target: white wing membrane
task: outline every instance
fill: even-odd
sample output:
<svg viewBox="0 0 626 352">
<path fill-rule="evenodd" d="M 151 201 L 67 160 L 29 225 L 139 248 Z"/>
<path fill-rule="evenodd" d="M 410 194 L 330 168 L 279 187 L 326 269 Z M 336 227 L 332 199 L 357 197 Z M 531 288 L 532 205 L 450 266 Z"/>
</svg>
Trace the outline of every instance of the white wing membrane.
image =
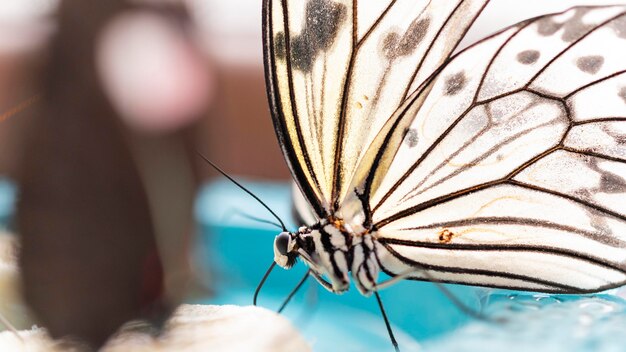
<svg viewBox="0 0 626 352">
<path fill-rule="evenodd" d="M 379 257 L 384 263 L 383 269 L 392 274 L 405 272 L 416 266 L 423 268 L 432 269 L 431 276 L 443 281 L 501 287 L 549 292 L 574 292 L 583 293 L 600 291 L 626 283 L 626 276 L 621 269 L 591 262 L 587 258 L 581 259 L 576 257 L 548 252 L 485 250 L 448 249 L 398 245 L 387 245 Z M 403 265 L 391 265 L 386 262 L 395 256 Z M 445 276 L 449 273 L 463 274 L 451 280 Z M 411 278 L 424 279 L 423 273 L 417 273 Z M 504 263 L 495 267 L 494 263 Z M 516 283 L 508 282 L 515 279 Z"/>
<path fill-rule="evenodd" d="M 567 101 L 571 109 L 573 121 L 582 123 L 597 119 L 608 119 L 623 115 L 624 107 L 626 103 L 626 73 L 621 72 L 593 84 L 578 90 L 569 96 Z M 597 103 L 599 98 L 601 98 L 601 104 Z M 600 139 L 595 142 L 602 142 Z"/>
<path fill-rule="evenodd" d="M 530 93 L 521 92 L 484 105 L 479 105 L 469 111 L 462 120 L 447 133 L 434 148 L 430 149 L 420 162 L 407 176 L 407 180 L 399 184 L 385 201 L 383 206 L 375 208 L 374 221 L 433 199 L 478 185 L 496 181 L 516 171 L 520 164 L 531 160 L 544 151 L 559 144 L 568 126 L 565 110 L 560 103 L 536 96 Z"/>
<path fill-rule="evenodd" d="M 570 131 L 564 141 L 564 146 L 569 149 L 588 154 L 600 154 L 610 158 L 620 159 L 622 161 L 626 161 L 626 145 L 623 140 L 626 140 L 626 118 L 617 118 L 604 121 L 596 121 L 574 126 Z"/>
<path fill-rule="evenodd" d="M 579 88 L 595 82 L 599 78 L 610 76 L 618 72 L 623 72 L 626 59 L 626 52 L 619 50 L 615 50 L 608 53 L 608 49 L 624 45 L 624 38 L 619 38 L 613 29 L 607 26 L 603 26 L 586 37 L 560 57 L 535 79 L 529 88 L 533 90 L 557 97 L 564 97 Z M 567 79 L 562 78 L 567 75 Z"/>
<path fill-rule="evenodd" d="M 418 279 L 434 278 L 445 281 L 556 292 L 592 292 L 626 283 L 626 112 L 626 7 L 602 7 L 598 8 L 579 8 L 525 22 L 502 32 L 459 54 L 420 92 L 413 95 L 387 123 L 373 145 L 396 151 L 387 169 L 383 156 L 381 167 L 375 163 L 369 175 L 354 183 L 368 197 L 372 224 L 377 229 L 379 260 L 382 268 L 394 276 L 417 269 L 412 277 Z M 367 161 L 390 153 L 369 149 Z M 398 141 L 397 135 L 405 136 L 399 145 L 379 141 Z M 381 182 L 371 182 L 373 174 L 383 175 Z M 354 207 L 354 198 L 344 208 Z"/>
<path fill-rule="evenodd" d="M 292 209 L 294 218 L 298 226 L 303 225 L 312 226 L 320 220 L 314 212 L 308 203 L 305 197 L 300 190 L 297 184 L 292 183 Z"/>
<path fill-rule="evenodd" d="M 534 186 L 546 191 L 559 194 L 601 207 L 604 211 L 620 214 L 626 214 L 626 203 L 623 192 L 626 191 L 626 164 L 597 157 L 561 150 L 557 150 L 534 163 L 515 176 L 512 180 L 525 184 Z"/>
<path fill-rule="evenodd" d="M 269 97 L 279 141 L 296 180 L 318 217 L 329 216 L 341 202 L 363 151 L 374 138 L 379 129 L 406 96 L 411 86 L 426 78 L 447 59 L 485 4 L 488 0 L 458 0 L 452 1 L 402 0 L 381 1 L 377 0 L 264 0 L 264 30 L 265 56 Z"/>
</svg>

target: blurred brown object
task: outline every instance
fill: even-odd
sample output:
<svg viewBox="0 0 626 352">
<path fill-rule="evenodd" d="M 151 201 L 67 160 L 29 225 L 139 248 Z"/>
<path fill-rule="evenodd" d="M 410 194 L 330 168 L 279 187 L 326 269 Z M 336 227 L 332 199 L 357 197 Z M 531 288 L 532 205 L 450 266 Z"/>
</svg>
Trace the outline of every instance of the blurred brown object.
<svg viewBox="0 0 626 352">
<path fill-rule="evenodd" d="M 199 37 L 218 74 L 219 89 L 211 110 L 212 118 L 204 121 L 204 125 L 198 131 L 197 139 L 201 150 L 213 161 L 233 175 L 270 179 L 289 180 L 290 176 L 275 136 L 266 93 L 262 51 L 261 22 L 261 3 L 247 0 L 215 1 L 192 0 L 188 2 L 200 33 Z M 201 165 L 205 178 L 209 175 L 216 175 L 205 165 Z"/>
<path fill-rule="evenodd" d="M 36 61 L 32 56 L 22 53 L 3 54 L 0 57 L 0 175 L 12 176 L 15 174 L 20 136 L 22 129 L 26 122 L 26 118 L 29 114 L 29 109 L 36 103 L 38 96 L 33 86 L 33 67 L 37 66 Z"/>
<path fill-rule="evenodd" d="M 0 326 L 10 332 L 12 328 L 17 329 L 30 329 L 34 323 L 27 310 L 22 298 L 20 284 L 20 277 L 18 267 L 18 254 L 19 248 L 18 241 L 15 235 L 4 231 L 0 228 Z"/>
<path fill-rule="evenodd" d="M 17 181 L 19 189 L 17 224 L 22 243 L 21 262 L 26 299 L 37 316 L 54 337 L 72 335 L 99 347 L 121 324 L 131 319 L 144 318 L 158 324 L 166 318 L 171 306 L 170 300 L 178 294 L 165 291 L 165 282 L 179 290 L 184 287 L 186 249 L 189 243 L 194 184 L 185 132 L 181 131 L 155 136 L 145 136 L 128 130 L 104 93 L 95 66 L 95 44 L 103 27 L 117 14 L 140 5 L 122 0 L 108 1 L 64 0 L 60 6 L 58 31 L 51 41 L 47 61 L 42 70 L 41 102 L 33 109 L 33 118 L 23 135 L 23 153 L 20 159 Z M 165 236 L 171 242 L 160 245 L 178 248 L 178 257 L 164 260 L 181 270 L 164 279 L 162 258 L 157 249 L 157 234 Z M 185 16 L 180 6 L 159 5 L 149 9 L 177 22 Z"/>
<path fill-rule="evenodd" d="M 217 118 L 206 121 L 206 127 L 201 130 L 200 145 L 204 145 L 210 159 L 217 163 L 225 170 L 235 175 L 244 175 L 269 179 L 289 179 L 289 173 L 279 147 L 275 136 L 266 96 L 264 75 L 262 66 L 260 61 L 255 65 L 246 65 L 221 62 L 218 66 L 220 88 L 213 113 Z"/>
</svg>

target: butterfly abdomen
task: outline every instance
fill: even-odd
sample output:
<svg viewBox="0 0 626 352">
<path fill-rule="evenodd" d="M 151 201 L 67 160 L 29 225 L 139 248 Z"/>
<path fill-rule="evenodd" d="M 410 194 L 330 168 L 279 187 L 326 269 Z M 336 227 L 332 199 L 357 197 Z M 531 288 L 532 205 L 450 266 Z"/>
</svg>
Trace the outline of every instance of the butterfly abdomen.
<svg viewBox="0 0 626 352">
<path fill-rule="evenodd" d="M 354 258 L 351 270 L 357 289 L 364 295 L 369 296 L 374 291 L 380 270 L 380 266 L 376 257 L 374 243 L 375 239 L 372 234 L 368 233 L 358 237 L 356 242 L 352 248 Z"/>
<path fill-rule="evenodd" d="M 348 275 L 351 261 L 352 261 L 350 250 L 352 239 L 350 234 L 339 229 L 333 224 L 325 221 L 311 229 L 310 236 L 312 238 L 314 246 L 313 252 L 309 253 L 317 262 L 326 275 L 330 278 L 335 292 L 345 292 L 349 286 L 349 282 Z"/>
<path fill-rule="evenodd" d="M 297 235 L 299 246 L 314 263 L 310 265 L 312 270 L 321 275 L 326 275 L 330 280 L 333 292 L 340 293 L 347 291 L 349 287 L 349 273 L 355 280 L 355 284 L 361 293 L 368 295 L 374 290 L 380 267 L 376 258 L 374 241 L 376 237 L 370 233 L 353 233 L 340 226 L 335 222 L 324 221 L 311 227 L 302 229 Z"/>
</svg>

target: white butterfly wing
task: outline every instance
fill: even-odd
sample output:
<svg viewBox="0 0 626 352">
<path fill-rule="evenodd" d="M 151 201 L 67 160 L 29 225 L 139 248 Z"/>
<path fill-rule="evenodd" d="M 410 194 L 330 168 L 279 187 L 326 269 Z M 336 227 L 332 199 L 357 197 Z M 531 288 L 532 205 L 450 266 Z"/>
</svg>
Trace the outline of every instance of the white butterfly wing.
<svg viewBox="0 0 626 352">
<path fill-rule="evenodd" d="M 320 220 L 309 204 L 303 193 L 301 191 L 296 183 L 292 181 L 291 188 L 292 208 L 293 218 L 298 227 L 303 225 L 310 226 L 316 224 Z"/>
<path fill-rule="evenodd" d="M 547 16 L 522 23 L 481 42 L 457 56 L 426 85 L 408 99 L 385 125 L 363 160 L 353 185 L 357 192 L 343 204 L 344 212 L 353 222 L 367 218 L 377 231 L 379 259 L 382 269 L 393 275 L 405 273 L 412 268 L 427 268 L 430 276 L 444 281 L 555 292 L 592 292 L 626 283 L 626 11 L 626 7 L 602 7 L 598 8 L 576 8 L 560 14 Z M 360 212 L 355 210 L 356 198 L 367 203 Z M 417 270 L 412 278 L 424 278 L 425 274 Z"/>
<path fill-rule="evenodd" d="M 326 217 L 332 214 L 344 197 L 362 154 L 385 122 L 410 91 L 447 59 L 488 0 L 427 1 L 423 0 L 298 0 L 264 0 L 264 43 L 267 83 L 274 121 L 280 144 L 297 183 L 318 217 Z"/>
</svg>

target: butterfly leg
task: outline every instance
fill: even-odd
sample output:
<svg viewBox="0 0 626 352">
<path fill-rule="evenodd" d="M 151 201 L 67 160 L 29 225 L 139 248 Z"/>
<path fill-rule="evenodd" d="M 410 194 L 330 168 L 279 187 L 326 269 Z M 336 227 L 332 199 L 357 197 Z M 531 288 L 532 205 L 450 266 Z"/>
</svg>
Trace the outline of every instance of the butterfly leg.
<svg viewBox="0 0 626 352">
<path fill-rule="evenodd" d="M 388 287 L 411 276 L 413 274 L 417 272 L 422 273 L 424 277 L 438 288 L 460 311 L 475 319 L 485 321 L 491 321 L 492 319 L 478 311 L 475 310 L 464 303 L 452 292 L 444 285 L 431 275 L 429 273 L 426 269 L 417 267 L 395 276 L 390 279 L 376 285 L 376 290 L 380 290 Z"/>
<path fill-rule="evenodd" d="M 303 285 L 306 281 L 310 275 L 311 269 L 309 269 L 305 274 L 304 276 L 296 286 L 290 293 L 288 296 L 277 311 L 277 313 L 281 313 L 285 308 L 286 306 Z"/>
<path fill-rule="evenodd" d="M 416 269 L 412 269 L 405 272 L 395 276 L 390 279 L 387 280 L 382 282 L 375 285 L 376 289 L 377 290 L 381 290 L 393 285 L 398 282 L 404 280 L 414 273 L 420 270 Z"/>
<path fill-rule="evenodd" d="M 323 278 L 316 272 L 313 270 L 312 269 L 311 274 L 322 286 L 323 287 L 330 292 L 335 292 L 332 286 L 332 284 L 327 281 Z"/>
<path fill-rule="evenodd" d="M 378 292 L 374 291 L 375 296 L 382 314 L 388 333 L 392 343 L 396 352 L 400 351 L 396 340 L 392 330 L 384 308 L 380 297 Z"/>
</svg>

